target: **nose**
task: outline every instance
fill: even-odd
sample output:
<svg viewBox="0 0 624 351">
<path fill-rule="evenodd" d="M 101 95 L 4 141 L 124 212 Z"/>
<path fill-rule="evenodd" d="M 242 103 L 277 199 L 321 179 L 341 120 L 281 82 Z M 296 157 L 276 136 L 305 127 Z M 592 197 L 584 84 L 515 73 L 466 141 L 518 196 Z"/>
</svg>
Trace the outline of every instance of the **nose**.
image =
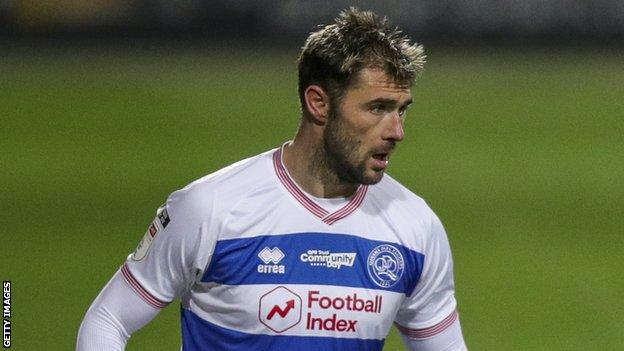
<svg viewBox="0 0 624 351">
<path fill-rule="evenodd" d="M 388 124 L 385 135 L 384 139 L 389 140 L 396 141 L 394 142 L 402 141 L 404 137 L 404 129 L 403 127 L 404 121 L 397 111 L 390 116 L 389 117 Z"/>
</svg>

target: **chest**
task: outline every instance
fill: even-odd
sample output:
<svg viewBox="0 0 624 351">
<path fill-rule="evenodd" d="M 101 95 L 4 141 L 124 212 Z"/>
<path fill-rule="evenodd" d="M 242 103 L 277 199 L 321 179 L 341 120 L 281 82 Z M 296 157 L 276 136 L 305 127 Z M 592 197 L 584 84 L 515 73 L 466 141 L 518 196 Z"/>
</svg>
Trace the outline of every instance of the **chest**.
<svg viewBox="0 0 624 351">
<path fill-rule="evenodd" d="M 391 327 L 393 319 L 405 298 L 415 287 L 422 271 L 423 255 L 395 242 L 376 240 L 357 235 L 331 232 L 300 232 L 296 233 L 262 235 L 221 240 L 217 242 L 210 263 L 193 295 L 194 306 L 213 318 L 223 318 L 250 333 L 257 334 L 270 334 L 331 336 L 383 339 Z"/>
</svg>

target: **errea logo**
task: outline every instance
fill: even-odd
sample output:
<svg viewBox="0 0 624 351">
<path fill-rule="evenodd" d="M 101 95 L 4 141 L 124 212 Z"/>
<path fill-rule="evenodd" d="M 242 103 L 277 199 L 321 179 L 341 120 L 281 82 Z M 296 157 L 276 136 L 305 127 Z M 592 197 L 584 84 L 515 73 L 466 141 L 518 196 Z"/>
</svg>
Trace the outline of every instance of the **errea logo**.
<svg viewBox="0 0 624 351">
<path fill-rule="evenodd" d="M 260 273 L 264 273 L 285 274 L 285 265 L 279 265 L 279 263 L 286 255 L 277 247 L 271 248 L 265 247 L 257 254 L 264 264 L 259 264 L 257 267 L 257 271 Z"/>
<path fill-rule="evenodd" d="M 277 247 L 275 247 L 272 249 L 266 247 L 260 251 L 258 255 L 259 258 L 266 264 L 272 263 L 277 264 L 285 257 L 284 253 Z"/>
</svg>

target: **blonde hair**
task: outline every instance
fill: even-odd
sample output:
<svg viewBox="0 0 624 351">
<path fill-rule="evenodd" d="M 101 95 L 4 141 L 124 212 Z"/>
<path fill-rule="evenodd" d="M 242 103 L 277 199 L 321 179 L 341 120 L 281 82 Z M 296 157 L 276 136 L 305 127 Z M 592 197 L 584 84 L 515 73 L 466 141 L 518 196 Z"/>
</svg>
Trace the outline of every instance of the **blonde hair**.
<svg viewBox="0 0 624 351">
<path fill-rule="evenodd" d="M 396 27 L 392 28 L 386 17 L 382 18 L 370 11 L 363 11 L 352 7 L 341 12 L 332 24 L 324 26 L 310 34 L 303 47 L 298 59 L 299 95 L 303 111 L 305 111 L 304 93 L 306 88 L 313 84 L 323 87 L 334 101 L 339 101 L 355 76 L 364 68 L 377 68 L 382 69 L 398 83 L 412 85 L 423 69 L 426 57 L 423 46 L 416 43 L 410 43 L 409 39 Z"/>
</svg>

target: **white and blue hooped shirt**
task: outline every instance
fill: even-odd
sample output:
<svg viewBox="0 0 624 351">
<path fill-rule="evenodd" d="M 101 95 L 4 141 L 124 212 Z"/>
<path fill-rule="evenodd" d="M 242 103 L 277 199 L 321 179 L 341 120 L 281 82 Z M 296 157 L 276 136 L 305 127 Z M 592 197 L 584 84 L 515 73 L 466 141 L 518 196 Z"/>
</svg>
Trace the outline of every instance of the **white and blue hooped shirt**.
<svg viewBox="0 0 624 351">
<path fill-rule="evenodd" d="M 377 185 L 361 186 L 349 199 L 317 199 L 307 194 L 292 180 L 282 162 L 280 148 L 239 162 L 198 180 L 173 193 L 161 208 L 135 252 L 129 256 L 122 268 L 123 277 L 143 299 L 156 308 L 162 308 L 179 296 L 182 302 L 182 334 L 184 350 L 282 350 L 294 348 L 299 351 L 314 350 L 380 350 L 393 323 L 404 333 L 417 337 L 432 335 L 456 319 L 452 261 L 448 241 L 441 223 L 425 202 L 387 175 Z"/>
</svg>

